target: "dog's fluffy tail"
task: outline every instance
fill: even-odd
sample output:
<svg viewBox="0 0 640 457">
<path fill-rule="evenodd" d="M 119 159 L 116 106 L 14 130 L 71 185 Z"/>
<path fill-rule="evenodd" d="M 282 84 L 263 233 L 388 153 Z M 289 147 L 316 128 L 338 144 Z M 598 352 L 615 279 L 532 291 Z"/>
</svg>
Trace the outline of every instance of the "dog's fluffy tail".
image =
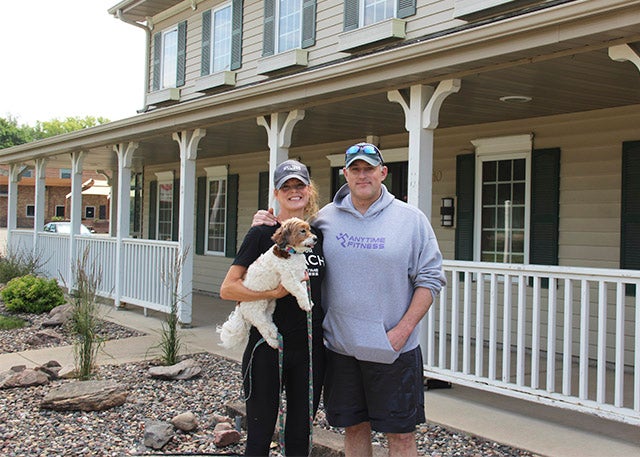
<svg viewBox="0 0 640 457">
<path fill-rule="evenodd" d="M 221 341 L 220 345 L 228 350 L 237 346 L 246 344 L 246 343 L 250 329 L 250 325 L 243 317 L 238 308 L 236 308 L 230 315 L 227 320 L 222 326 L 218 326 L 216 330 L 219 333 Z"/>
</svg>

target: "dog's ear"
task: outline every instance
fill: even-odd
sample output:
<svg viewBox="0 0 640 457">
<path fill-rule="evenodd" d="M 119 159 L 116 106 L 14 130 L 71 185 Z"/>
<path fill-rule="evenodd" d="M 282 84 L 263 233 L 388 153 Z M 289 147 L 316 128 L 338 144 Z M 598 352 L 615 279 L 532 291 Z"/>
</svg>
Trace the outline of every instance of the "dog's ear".
<svg viewBox="0 0 640 457">
<path fill-rule="evenodd" d="M 279 249 L 285 250 L 287 246 L 290 232 L 288 225 L 284 225 L 280 226 L 271 238 Z"/>
</svg>

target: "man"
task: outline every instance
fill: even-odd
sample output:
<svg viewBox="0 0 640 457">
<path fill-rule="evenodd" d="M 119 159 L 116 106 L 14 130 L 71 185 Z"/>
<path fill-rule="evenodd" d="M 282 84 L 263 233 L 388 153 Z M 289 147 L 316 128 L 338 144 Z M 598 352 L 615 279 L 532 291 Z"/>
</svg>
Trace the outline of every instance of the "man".
<svg viewBox="0 0 640 457">
<path fill-rule="evenodd" d="M 347 183 L 337 193 L 333 201 L 320 211 L 314 225 L 323 232 L 323 246 L 327 269 L 323 290 L 324 334 L 328 354 L 324 402 L 329 423 L 333 426 L 345 428 L 345 453 L 348 457 L 372 456 L 371 430 L 386 433 L 390 456 L 416 456 L 415 426 L 425 421 L 422 358 L 418 340 L 419 324 L 445 282 L 442 266 L 442 257 L 432 228 L 424 214 L 416 208 L 396 199 L 382 183 L 388 172 L 378 147 L 367 143 L 359 143 L 346 150 L 344 173 Z M 265 221 L 265 211 L 255 221 Z"/>
</svg>

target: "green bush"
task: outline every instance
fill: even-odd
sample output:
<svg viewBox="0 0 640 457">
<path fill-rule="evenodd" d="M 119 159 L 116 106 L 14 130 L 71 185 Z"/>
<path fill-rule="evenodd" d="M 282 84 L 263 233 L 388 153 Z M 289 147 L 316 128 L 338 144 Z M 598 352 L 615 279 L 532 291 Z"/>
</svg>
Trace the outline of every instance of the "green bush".
<svg viewBox="0 0 640 457">
<path fill-rule="evenodd" d="M 54 279 L 48 280 L 31 275 L 27 275 L 22 277 L 12 279 L 1 292 L 2 298 L 8 311 L 14 312 L 24 312 L 37 314 L 46 312 L 66 302 L 62 290 Z"/>
</svg>

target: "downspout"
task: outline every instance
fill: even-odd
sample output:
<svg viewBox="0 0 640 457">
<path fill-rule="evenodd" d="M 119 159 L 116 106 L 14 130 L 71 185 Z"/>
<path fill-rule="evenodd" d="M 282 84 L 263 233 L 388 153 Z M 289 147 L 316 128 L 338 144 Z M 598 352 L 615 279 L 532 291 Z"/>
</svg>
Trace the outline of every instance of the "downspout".
<svg viewBox="0 0 640 457">
<path fill-rule="evenodd" d="M 151 32 L 152 26 L 144 25 L 134 21 L 125 19 L 120 8 L 116 13 L 116 17 L 120 20 L 126 23 L 142 29 L 145 31 L 146 40 L 145 55 L 144 87 L 143 94 L 143 107 L 137 113 L 142 113 L 146 112 L 148 108 L 147 101 L 147 94 L 149 85 L 150 69 L 150 52 Z"/>
</svg>

